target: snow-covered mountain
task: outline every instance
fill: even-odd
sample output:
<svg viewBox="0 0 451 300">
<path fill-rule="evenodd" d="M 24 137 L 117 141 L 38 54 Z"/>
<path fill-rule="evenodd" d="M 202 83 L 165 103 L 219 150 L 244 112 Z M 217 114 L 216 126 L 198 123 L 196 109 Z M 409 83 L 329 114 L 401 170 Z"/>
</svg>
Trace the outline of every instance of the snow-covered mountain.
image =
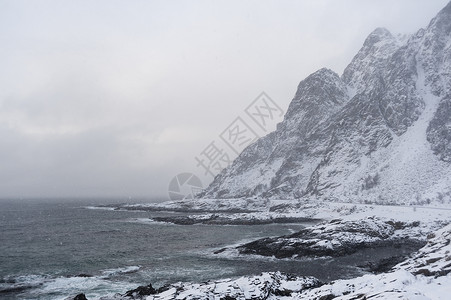
<svg viewBox="0 0 451 300">
<path fill-rule="evenodd" d="M 367 38 L 362 47 L 341 76 L 328 69 L 321 69 L 301 81 L 284 118 L 275 131 L 246 148 L 232 164 L 218 175 L 203 194 L 203 198 L 238 198 L 245 197 L 284 198 L 317 197 L 321 199 L 386 203 L 422 203 L 432 201 L 450 201 L 451 189 L 451 1 L 430 23 L 427 27 L 407 38 L 396 37 L 384 28 L 375 29 Z"/>
</svg>

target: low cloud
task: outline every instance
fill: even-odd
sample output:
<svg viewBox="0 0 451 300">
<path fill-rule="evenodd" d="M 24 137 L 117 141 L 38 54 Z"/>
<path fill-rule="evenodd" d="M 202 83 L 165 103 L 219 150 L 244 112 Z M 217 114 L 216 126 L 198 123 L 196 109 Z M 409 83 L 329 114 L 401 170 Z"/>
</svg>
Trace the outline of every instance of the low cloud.
<svg viewBox="0 0 451 300">
<path fill-rule="evenodd" d="M 166 196 L 167 185 L 172 177 L 181 172 L 195 172 L 207 183 L 210 179 L 196 165 L 194 158 L 232 122 L 256 96 L 265 90 L 283 109 L 287 108 L 299 81 L 312 72 L 324 66 L 341 73 L 371 31 L 378 26 L 384 26 L 395 32 L 413 32 L 426 24 L 448 1 L 371 1 L 351 0 L 340 2 L 330 0 L 312 1 L 192 1 L 183 3 L 168 1 L 94 1 L 38 1 L 5 0 L 0 3 L 0 66 L 0 197 L 119 196 Z"/>
</svg>

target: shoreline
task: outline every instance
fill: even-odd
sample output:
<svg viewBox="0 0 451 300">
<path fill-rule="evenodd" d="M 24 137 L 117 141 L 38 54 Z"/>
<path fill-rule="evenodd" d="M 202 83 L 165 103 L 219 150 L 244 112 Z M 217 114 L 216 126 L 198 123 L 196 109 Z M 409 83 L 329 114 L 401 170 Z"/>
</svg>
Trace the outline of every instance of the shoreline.
<svg viewBox="0 0 451 300">
<path fill-rule="evenodd" d="M 430 246 L 429 239 L 449 223 L 451 210 L 439 210 L 435 207 L 418 209 L 399 206 L 356 205 L 351 203 L 320 203 L 312 201 L 302 203 L 295 201 L 271 201 L 257 207 L 252 200 L 252 212 L 242 213 L 242 205 L 238 210 L 226 205 L 217 213 L 205 213 L 215 210 L 218 201 L 211 202 L 212 207 L 208 207 L 203 200 L 193 200 L 189 207 L 185 201 L 178 207 L 173 203 L 158 204 L 158 212 L 182 212 L 186 215 L 153 217 L 148 220 L 188 226 L 199 224 L 206 225 L 258 225 L 289 221 L 310 222 L 314 224 L 294 233 L 283 236 L 257 239 L 247 243 L 227 247 L 215 250 L 211 255 L 231 255 L 269 257 L 276 260 L 319 259 L 332 259 L 385 247 L 402 248 L 410 247 L 407 254 L 389 256 L 357 266 L 368 276 L 389 276 L 398 266 L 406 263 L 413 256 Z M 123 294 L 101 297 L 102 300 L 117 299 L 173 299 L 181 293 L 192 295 L 208 294 L 212 287 L 228 281 L 228 288 L 218 294 L 225 299 L 239 299 L 226 291 L 231 291 L 231 285 L 242 284 L 253 280 L 261 281 L 261 278 L 277 278 L 278 283 L 302 285 L 306 278 L 271 272 L 259 275 L 241 277 L 233 279 L 227 278 L 207 283 L 195 283 L 187 282 L 170 284 L 155 290 L 151 284 L 138 287 Z M 340 279 L 333 282 L 323 282 L 313 289 L 287 290 L 281 293 L 288 297 L 344 281 L 361 280 L 357 277 L 350 279 Z M 133 210 L 142 209 L 142 205 L 122 205 L 119 209 Z M 280 295 L 280 291 L 273 290 L 272 295 Z M 197 208 L 202 205 L 202 212 Z"/>
</svg>

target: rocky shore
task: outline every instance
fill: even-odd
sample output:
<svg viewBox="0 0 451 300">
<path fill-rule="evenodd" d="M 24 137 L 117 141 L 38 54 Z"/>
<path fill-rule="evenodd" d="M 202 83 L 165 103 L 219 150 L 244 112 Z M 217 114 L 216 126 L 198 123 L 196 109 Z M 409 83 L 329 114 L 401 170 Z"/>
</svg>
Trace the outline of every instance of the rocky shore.
<svg viewBox="0 0 451 300">
<path fill-rule="evenodd" d="M 409 223 L 390 220 L 385 221 L 375 217 L 370 217 L 365 219 L 356 221 L 348 221 L 337 219 L 306 228 L 296 233 L 286 236 L 271 238 L 265 238 L 237 247 L 240 254 L 255 254 L 265 256 L 272 256 L 278 258 L 291 258 L 324 257 L 326 256 L 335 257 L 351 254 L 363 249 L 370 248 L 376 248 L 390 246 L 399 247 L 408 245 L 414 247 L 421 248 L 425 243 L 425 238 L 421 233 L 419 227 L 421 222 L 413 222 Z"/>
<path fill-rule="evenodd" d="M 190 200 L 169 201 L 158 203 L 136 204 L 131 204 L 127 203 L 98 206 L 98 208 L 102 208 L 118 210 L 134 210 L 154 212 L 165 212 L 167 211 L 185 213 L 219 213 L 223 212 L 232 213 L 244 213 L 259 212 L 267 208 L 270 201 L 253 199 L 194 199 Z"/>
<path fill-rule="evenodd" d="M 326 283 L 312 277 L 292 276 L 278 272 L 269 272 L 254 276 L 250 276 L 199 283 L 178 283 L 170 284 L 158 289 L 153 288 L 151 284 L 134 289 L 122 294 L 101 298 L 102 300 L 159 299 L 185 299 L 189 300 L 200 299 L 222 299 L 226 300 L 249 299 L 261 300 L 266 299 L 315 299 L 319 300 L 334 299 L 426 299 L 442 299 L 448 293 L 451 282 L 451 224 L 441 229 L 429 234 L 424 239 L 425 245 L 408 258 L 379 274 L 370 274 L 347 280 L 338 280 Z M 370 218 L 366 221 L 368 230 L 356 233 L 362 237 L 357 240 L 370 240 L 374 242 L 381 239 L 388 239 L 392 236 L 399 234 L 398 230 L 414 233 L 420 226 L 416 224 L 394 223 L 375 220 L 373 226 L 369 226 Z M 339 229 L 348 228 L 343 235 L 353 231 L 353 223 L 332 221 L 327 224 L 319 225 L 302 232 L 301 236 L 309 236 L 311 240 L 316 236 L 324 235 L 334 226 L 337 230 L 332 235 L 338 234 Z M 85 296 L 81 294 L 67 299 L 85 300 Z M 382 229 L 374 231 L 369 228 Z M 315 233 L 316 229 L 323 231 Z"/>
<path fill-rule="evenodd" d="M 410 250 L 407 254 L 375 258 L 359 266 L 366 275 L 353 279 L 330 282 L 322 282 L 316 278 L 293 276 L 279 272 L 199 283 L 174 283 L 156 289 L 150 284 L 142 286 L 124 293 L 101 298 L 102 300 L 149 299 L 317 299 L 364 299 L 376 294 L 381 299 L 390 299 L 390 286 L 394 286 L 404 298 L 409 299 L 411 295 L 420 293 L 415 284 L 437 285 L 440 290 L 443 284 L 451 285 L 451 265 L 450 248 L 451 226 L 448 211 L 431 211 L 430 215 L 424 211 L 415 217 L 416 211 L 412 211 L 407 208 L 377 207 L 369 206 L 356 208 L 349 205 L 322 205 L 323 213 L 327 211 L 330 217 L 328 221 L 317 222 L 291 235 L 261 239 L 241 245 L 215 250 L 216 255 L 230 255 L 270 257 L 274 259 L 311 259 L 334 258 L 386 247 L 404 247 Z M 276 212 L 283 221 L 305 221 L 306 211 L 293 216 L 289 210 L 282 213 L 274 210 L 271 212 L 229 214 L 225 213 L 188 215 L 153 218 L 157 221 L 177 223 L 181 225 L 205 224 L 216 225 L 230 224 L 230 220 L 236 220 L 236 225 L 253 225 L 268 219 Z M 363 217 L 359 216 L 371 212 L 376 213 L 380 216 Z M 387 209 L 392 212 L 385 217 L 380 217 L 381 213 Z M 251 215 L 261 216 L 253 223 Z M 83 299 L 84 295 L 77 295 L 77 299 Z M 308 207 L 316 209 L 315 204 Z M 411 283 L 405 285 L 402 280 Z M 392 218 L 396 215 L 398 219 Z"/>
<path fill-rule="evenodd" d="M 451 221 L 451 210 L 437 207 L 386 206 L 331 202 L 309 201 L 305 202 L 278 200 L 272 200 L 264 202 L 251 199 L 219 200 L 196 199 L 191 201 L 168 202 L 157 204 L 127 204 L 113 207 L 114 209 L 139 210 L 158 212 L 150 217 L 152 221 L 184 225 L 258 225 L 262 224 L 307 222 L 308 227 L 289 235 L 259 239 L 242 245 L 212 250 L 212 256 L 225 257 L 238 256 L 258 259 L 262 258 L 290 260 L 307 259 L 355 259 L 355 265 L 366 275 L 352 279 L 323 282 L 315 278 L 293 276 L 276 272 L 200 283 L 173 283 L 156 289 L 150 284 L 142 286 L 124 293 L 101 298 L 102 300 L 119 299 L 319 299 L 363 299 L 371 297 L 382 299 L 389 299 L 394 295 L 410 299 L 415 295 L 427 295 L 421 299 L 440 299 L 440 297 L 430 297 L 421 289 L 442 291 L 443 287 L 451 285 L 449 249 L 451 226 L 445 227 Z M 370 259 L 366 259 L 359 265 L 362 255 L 374 255 Z M 393 249 L 404 249 L 399 251 L 393 254 Z"/>
<path fill-rule="evenodd" d="M 163 222 L 175 224 L 180 225 L 193 225 L 197 224 L 212 225 L 258 225 L 273 224 L 294 223 L 317 222 L 320 220 L 316 219 L 301 217 L 286 217 L 282 216 L 278 217 L 260 218 L 245 217 L 241 218 L 235 215 L 221 214 L 208 214 L 206 215 L 199 215 L 177 216 L 153 217 L 150 219 L 157 222 Z"/>
</svg>

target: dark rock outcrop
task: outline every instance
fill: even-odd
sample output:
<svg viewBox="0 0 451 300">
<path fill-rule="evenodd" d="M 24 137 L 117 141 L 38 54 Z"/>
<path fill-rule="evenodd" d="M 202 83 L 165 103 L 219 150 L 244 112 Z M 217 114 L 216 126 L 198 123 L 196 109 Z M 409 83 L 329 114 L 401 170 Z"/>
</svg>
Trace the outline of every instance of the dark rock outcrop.
<svg viewBox="0 0 451 300">
<path fill-rule="evenodd" d="M 146 286 L 140 286 L 135 289 L 128 291 L 125 293 L 125 297 L 129 297 L 133 299 L 140 299 L 144 297 L 149 295 L 156 294 L 158 291 L 153 288 L 151 284 L 150 284 Z"/>
<path fill-rule="evenodd" d="M 231 218 L 226 215 L 214 215 L 196 216 L 179 216 L 157 217 L 153 217 L 152 220 L 159 222 L 163 222 L 175 224 L 180 225 L 193 225 L 197 224 L 212 225 L 256 225 L 273 224 L 296 223 L 311 222 L 318 221 L 318 219 L 307 218 L 299 217 L 276 217 L 268 219 L 266 218 L 262 219 L 242 218 Z"/>
<path fill-rule="evenodd" d="M 81 293 L 77 295 L 72 299 L 75 300 L 87 300 L 87 299 L 85 295 L 86 294 Z"/>
<path fill-rule="evenodd" d="M 266 256 L 272 256 L 278 258 L 333 257 L 337 257 L 352 254 L 363 249 L 383 247 L 409 246 L 418 249 L 424 246 L 425 242 L 416 238 L 397 237 L 394 233 L 398 230 L 415 227 L 419 225 L 418 223 L 406 223 L 400 222 L 384 221 L 373 218 L 369 218 L 359 221 L 348 221 L 336 220 L 306 228 L 296 233 L 286 236 L 260 239 L 237 247 L 240 254 L 250 254 Z"/>
</svg>

